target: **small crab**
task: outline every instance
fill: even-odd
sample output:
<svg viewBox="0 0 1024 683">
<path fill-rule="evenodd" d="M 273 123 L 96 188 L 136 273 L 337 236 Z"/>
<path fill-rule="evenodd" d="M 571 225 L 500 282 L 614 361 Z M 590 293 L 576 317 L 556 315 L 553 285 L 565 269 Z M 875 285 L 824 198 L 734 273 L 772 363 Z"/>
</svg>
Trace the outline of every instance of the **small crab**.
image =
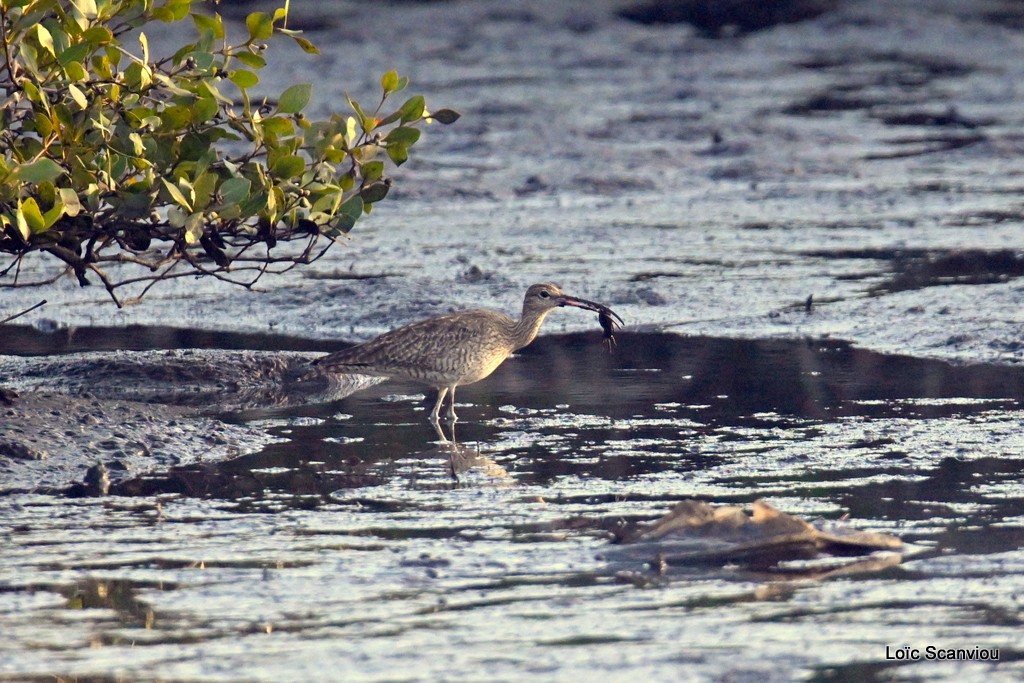
<svg viewBox="0 0 1024 683">
<path fill-rule="evenodd" d="M 607 341 L 609 353 L 616 344 L 614 333 L 624 325 L 622 319 L 608 307 L 601 306 L 599 310 L 599 322 L 603 330 L 603 340 Z"/>
</svg>

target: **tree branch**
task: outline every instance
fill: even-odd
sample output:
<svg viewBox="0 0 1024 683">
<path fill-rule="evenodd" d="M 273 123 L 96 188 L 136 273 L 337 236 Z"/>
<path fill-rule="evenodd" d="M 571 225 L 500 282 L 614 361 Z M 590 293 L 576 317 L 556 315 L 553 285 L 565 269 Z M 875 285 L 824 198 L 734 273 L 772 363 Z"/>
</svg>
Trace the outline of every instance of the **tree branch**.
<svg viewBox="0 0 1024 683">
<path fill-rule="evenodd" d="M 0 321 L 0 325 L 3 325 L 36 309 L 39 308 L 48 302 L 44 299 L 29 308 L 1 320 Z"/>
</svg>

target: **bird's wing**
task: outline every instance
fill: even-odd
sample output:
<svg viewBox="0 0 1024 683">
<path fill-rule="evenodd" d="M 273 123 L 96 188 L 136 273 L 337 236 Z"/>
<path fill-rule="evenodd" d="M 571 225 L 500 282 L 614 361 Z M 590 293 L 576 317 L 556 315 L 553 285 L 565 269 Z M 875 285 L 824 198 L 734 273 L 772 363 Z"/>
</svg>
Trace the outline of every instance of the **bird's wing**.
<svg viewBox="0 0 1024 683">
<path fill-rule="evenodd" d="M 432 373 L 446 373 L 451 370 L 450 363 L 475 347 L 486 334 L 492 316 L 505 316 L 489 311 L 468 311 L 420 321 L 386 333 L 362 344 L 317 359 L 312 362 L 328 371 L 386 375 Z"/>
</svg>

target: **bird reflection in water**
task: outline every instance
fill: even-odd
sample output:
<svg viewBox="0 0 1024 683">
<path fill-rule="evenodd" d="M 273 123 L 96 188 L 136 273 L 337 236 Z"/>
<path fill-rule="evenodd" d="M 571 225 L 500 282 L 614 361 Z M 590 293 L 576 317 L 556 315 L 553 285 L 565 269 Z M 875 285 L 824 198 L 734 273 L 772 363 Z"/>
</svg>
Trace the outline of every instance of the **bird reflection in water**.
<svg viewBox="0 0 1024 683">
<path fill-rule="evenodd" d="M 513 484 L 514 480 L 505 468 L 481 452 L 478 445 L 468 446 L 457 442 L 455 434 L 455 423 L 450 424 L 451 439 L 449 439 L 440 423 L 431 421 L 439 440 L 433 443 L 433 447 L 422 452 L 424 457 L 448 458 L 448 468 L 452 481 L 459 483 L 459 475 L 475 471 L 479 472 L 503 484 Z"/>
</svg>

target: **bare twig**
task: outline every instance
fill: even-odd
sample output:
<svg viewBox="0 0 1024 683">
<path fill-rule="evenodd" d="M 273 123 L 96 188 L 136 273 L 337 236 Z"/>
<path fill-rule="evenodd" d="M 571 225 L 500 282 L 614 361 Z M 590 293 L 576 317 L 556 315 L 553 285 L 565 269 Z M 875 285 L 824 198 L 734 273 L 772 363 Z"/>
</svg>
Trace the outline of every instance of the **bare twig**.
<svg viewBox="0 0 1024 683">
<path fill-rule="evenodd" d="M 41 300 L 41 301 L 27 309 L 15 314 L 1 320 L 0 321 L 0 325 L 5 324 L 34 310 L 46 304 L 48 302 L 45 300 Z"/>
<path fill-rule="evenodd" d="M 8 94 L 14 93 L 17 89 L 15 80 L 16 74 L 15 68 L 10 53 L 6 28 L 7 22 L 6 3 L 0 6 L 0 45 L 2 45 L 4 60 L 4 66 L 8 73 L 8 80 L 4 81 L 4 85 Z"/>
<path fill-rule="evenodd" d="M 81 284 L 88 284 L 84 277 L 90 272 L 98 277 L 113 302 L 119 307 L 139 301 L 159 282 L 186 277 L 211 276 L 218 280 L 252 290 L 264 276 L 287 273 L 299 265 L 307 265 L 320 259 L 339 240 L 332 236 L 279 226 L 274 237 L 281 243 L 297 243 L 298 249 L 291 249 L 282 254 L 272 254 L 273 247 L 268 247 L 265 236 L 256 233 L 246 226 L 218 226 L 219 231 L 208 233 L 216 235 L 226 261 L 213 263 L 202 253 L 191 250 L 178 230 L 165 225 L 113 223 L 106 230 L 92 234 L 83 249 L 68 248 L 58 244 L 32 245 L 14 256 L 11 262 L 0 268 L 0 288 L 14 288 L 49 284 L 70 272 L 74 272 Z M 60 272 L 43 281 L 21 282 L 18 276 L 23 259 L 31 252 L 43 252 L 56 257 L 67 265 Z M 152 241 L 172 243 L 170 248 L 139 250 L 123 235 L 130 229 L 149 230 Z M 133 275 L 120 269 L 132 266 L 141 267 L 149 273 Z M 141 285 L 142 289 L 126 297 L 118 291 L 134 285 Z M 115 253 L 103 253 L 110 248 Z M 115 270 L 108 270 L 103 266 L 110 266 Z"/>
</svg>

